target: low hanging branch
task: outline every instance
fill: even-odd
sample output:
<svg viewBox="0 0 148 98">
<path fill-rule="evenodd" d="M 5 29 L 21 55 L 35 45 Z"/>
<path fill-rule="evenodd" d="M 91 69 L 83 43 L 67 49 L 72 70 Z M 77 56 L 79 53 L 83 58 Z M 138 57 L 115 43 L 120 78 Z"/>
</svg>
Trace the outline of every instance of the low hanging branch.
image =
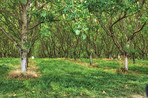
<svg viewBox="0 0 148 98">
<path fill-rule="evenodd" d="M 135 14 L 127 15 L 127 13 L 125 11 L 123 16 L 118 18 L 115 22 L 111 24 L 109 28 L 111 29 L 114 25 L 123 19 L 131 16 Z"/>
<path fill-rule="evenodd" d="M 110 32 L 107 28 L 105 24 L 101 21 L 102 20 L 98 18 L 99 23 L 103 29 L 106 33 L 106 34 L 110 36 L 112 35 L 108 32 Z"/>
<path fill-rule="evenodd" d="M 21 50 L 20 47 L 20 46 L 15 39 L 14 39 L 10 36 L 9 35 L 0 25 L 0 29 L 2 32 L 3 33 L 16 45 L 19 50 Z"/>
<path fill-rule="evenodd" d="M 142 27 L 135 31 L 133 33 L 128 39 L 128 41 L 132 40 L 136 35 L 136 34 L 142 30 L 146 24 L 146 21 L 142 26 Z"/>
<path fill-rule="evenodd" d="M 123 19 L 129 16 L 126 16 L 126 11 L 123 16 L 119 18 L 112 24 L 111 24 L 110 28 L 111 28 L 117 23 Z"/>
<path fill-rule="evenodd" d="M 45 23 L 45 21 L 40 21 L 42 22 L 39 22 L 27 30 L 32 30 L 33 29 L 39 25 L 43 23 Z M 53 19 L 55 20 L 51 20 L 54 21 L 60 21 L 60 19 Z"/>
<path fill-rule="evenodd" d="M 31 30 L 32 29 L 45 22 L 46 21 L 42 21 L 38 23 L 37 24 L 30 28 L 28 29 Z"/>
<path fill-rule="evenodd" d="M 38 10 L 43 9 L 45 5 L 47 5 L 50 1 L 47 2 L 42 5 L 42 6 L 37 9 Z"/>
<path fill-rule="evenodd" d="M 113 40 L 113 41 L 120 51 L 123 53 L 124 51 L 122 48 L 122 47 L 119 43 L 118 41 L 113 34 L 111 36 Z"/>
</svg>

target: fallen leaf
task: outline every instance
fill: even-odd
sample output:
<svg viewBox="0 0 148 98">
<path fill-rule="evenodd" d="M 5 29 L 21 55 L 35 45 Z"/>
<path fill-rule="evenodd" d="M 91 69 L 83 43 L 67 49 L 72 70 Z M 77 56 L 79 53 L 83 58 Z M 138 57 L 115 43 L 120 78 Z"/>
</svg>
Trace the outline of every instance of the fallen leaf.
<svg viewBox="0 0 148 98">
<path fill-rule="evenodd" d="M 106 94 L 106 92 L 104 91 L 101 93 Z"/>
<path fill-rule="evenodd" d="M 13 97 L 16 97 L 16 94 L 14 94 Z"/>
<path fill-rule="evenodd" d="M 26 94 L 26 90 L 25 89 L 24 94 Z"/>
<path fill-rule="evenodd" d="M 35 93 L 35 91 L 32 91 L 32 93 Z"/>
<path fill-rule="evenodd" d="M 65 92 L 64 91 L 64 96 L 66 96 Z"/>
</svg>

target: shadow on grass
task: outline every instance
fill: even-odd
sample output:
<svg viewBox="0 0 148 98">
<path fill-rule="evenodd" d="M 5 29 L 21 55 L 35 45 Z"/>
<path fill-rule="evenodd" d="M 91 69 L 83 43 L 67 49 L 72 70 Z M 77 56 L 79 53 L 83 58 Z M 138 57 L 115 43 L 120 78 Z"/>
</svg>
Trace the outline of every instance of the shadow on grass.
<svg viewBox="0 0 148 98">
<path fill-rule="evenodd" d="M 7 65 L 3 64 L 1 64 L 0 67 L 0 77 L 4 77 L 7 76 L 10 69 Z"/>
<path fill-rule="evenodd" d="M 9 80 L 0 80 L 0 93 L 6 94 L 5 93 L 15 92 L 21 89 L 25 89 L 25 84 L 24 86 L 23 81 Z"/>
<path fill-rule="evenodd" d="M 21 88 L 25 87 L 22 81 L 11 80 L 7 80 L 8 74 L 11 68 L 7 65 L 3 64 L 1 65 L 0 66 L 0 93 L 4 93 L 3 94 L 5 93 L 14 92 L 20 89 Z"/>
<path fill-rule="evenodd" d="M 129 65 L 129 70 L 135 71 L 143 74 L 147 74 L 148 76 L 148 66 L 144 66 L 140 65 L 142 66 L 136 65 L 131 65 L 130 67 Z"/>
<path fill-rule="evenodd" d="M 133 93 L 139 94 L 143 94 L 143 90 L 146 82 L 147 80 L 144 78 L 138 77 L 134 75 L 123 75 L 125 74 L 115 73 L 116 74 L 106 72 L 93 68 L 94 69 L 90 68 L 81 66 L 77 66 L 77 65 L 71 62 L 62 60 L 49 60 L 51 59 L 44 61 L 41 60 L 41 62 L 37 64 L 39 67 L 40 72 L 41 70 L 42 76 L 38 81 L 35 81 L 31 83 L 31 87 L 36 87 L 34 88 L 39 89 L 43 92 L 47 94 L 49 94 L 53 92 L 57 94 L 58 98 L 59 97 L 62 95 L 59 93 L 64 93 L 68 96 L 79 96 L 83 95 L 83 97 L 86 96 L 95 96 L 93 97 L 104 96 L 116 97 L 121 96 L 128 96 Z M 106 91 L 107 93 L 105 94 L 101 92 Z M 142 80 L 144 82 L 139 82 Z"/>
<path fill-rule="evenodd" d="M 57 97 L 62 98 L 66 96 L 67 97 L 119 97 L 126 97 L 131 95 L 132 94 L 137 94 L 144 95 L 144 91 L 146 83 L 148 83 L 148 77 L 144 76 L 144 77 L 133 75 L 128 75 L 117 73 L 113 73 L 105 72 L 96 68 L 92 68 L 80 66 L 74 63 L 68 61 L 53 59 L 46 59 L 48 60 L 42 59 L 36 59 L 36 64 L 39 68 L 38 70 L 41 72 L 42 76 L 36 79 L 27 80 L 21 81 L 23 80 L 0 80 L 0 93 L 11 93 L 11 94 L 15 92 L 17 94 L 21 93 L 20 97 L 24 96 L 27 97 L 35 97 L 39 98 L 52 97 L 50 98 Z M 26 95 L 24 95 L 24 91 L 26 91 Z M 103 92 L 104 90 L 106 93 L 105 95 Z M 5 67 L 1 67 L 6 70 Z"/>
</svg>

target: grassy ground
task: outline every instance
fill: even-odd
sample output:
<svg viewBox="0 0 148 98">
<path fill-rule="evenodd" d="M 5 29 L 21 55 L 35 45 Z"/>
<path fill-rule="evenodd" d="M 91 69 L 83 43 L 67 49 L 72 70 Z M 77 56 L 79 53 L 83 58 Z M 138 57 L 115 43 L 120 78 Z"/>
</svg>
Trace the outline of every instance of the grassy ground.
<svg viewBox="0 0 148 98">
<path fill-rule="evenodd" d="M 123 68 L 123 61 L 119 60 L 102 59 L 94 59 L 93 61 L 93 65 L 91 66 L 96 67 L 105 71 L 110 71 L 114 72 L 116 69 Z M 129 66 L 128 64 L 129 72 L 129 73 L 133 74 L 148 75 L 148 61 L 146 60 L 136 60 L 136 64 L 132 64 L 132 60 L 129 60 Z M 77 60 L 82 62 L 82 63 L 84 62 L 89 64 L 89 59 L 79 59 Z"/>
<path fill-rule="evenodd" d="M 35 59 L 34 61 L 41 75 L 40 77 L 33 79 L 20 80 L 12 79 L 8 78 L 8 74 L 12 69 L 13 71 L 16 65 L 17 67 L 19 63 L 19 59 L 9 58 L 7 59 L 0 59 L 0 98 L 3 97 L 7 98 L 8 97 L 14 97 L 14 96 L 19 98 L 22 97 L 27 98 L 25 97 L 38 98 L 47 98 L 45 97 L 51 98 L 56 97 L 60 98 L 67 97 L 67 98 L 72 97 L 84 97 L 82 98 L 89 97 L 101 98 L 112 97 L 116 97 L 118 98 L 123 97 L 127 97 L 131 98 L 131 96 L 145 96 L 145 86 L 148 82 L 148 72 L 147 74 L 148 68 L 147 61 L 138 61 L 138 64 L 135 65 L 131 64 L 129 66 L 129 70 L 131 70 L 131 73 L 127 74 L 123 74 L 115 72 L 114 70 L 121 67 L 120 62 L 114 61 L 110 61 L 98 59 L 95 60 L 96 64 L 93 68 L 88 66 L 81 66 L 81 65 L 90 63 L 88 59 L 79 59 L 80 63 L 78 63 L 72 62 L 68 60 L 58 59 Z M 139 73 L 139 75 L 135 74 L 135 71 Z"/>
</svg>

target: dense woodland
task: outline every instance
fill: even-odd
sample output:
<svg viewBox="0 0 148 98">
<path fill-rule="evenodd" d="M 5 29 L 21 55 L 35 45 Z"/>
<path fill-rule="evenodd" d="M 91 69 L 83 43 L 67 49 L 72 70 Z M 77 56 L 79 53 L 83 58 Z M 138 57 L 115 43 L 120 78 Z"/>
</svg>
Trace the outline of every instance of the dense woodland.
<svg viewBox="0 0 148 98">
<path fill-rule="evenodd" d="M 33 56 L 37 58 L 74 58 L 75 60 L 78 58 L 89 58 L 91 54 L 93 58 L 125 58 L 125 60 L 128 58 L 133 59 L 133 63 L 137 59 L 148 59 L 148 31 L 147 27 L 148 15 L 148 8 L 146 0 L 95 0 L 1 0 L 0 3 L 0 57 L 21 57 L 21 61 L 26 63 L 21 63 L 22 66 L 27 66 L 27 58 Z"/>
</svg>

